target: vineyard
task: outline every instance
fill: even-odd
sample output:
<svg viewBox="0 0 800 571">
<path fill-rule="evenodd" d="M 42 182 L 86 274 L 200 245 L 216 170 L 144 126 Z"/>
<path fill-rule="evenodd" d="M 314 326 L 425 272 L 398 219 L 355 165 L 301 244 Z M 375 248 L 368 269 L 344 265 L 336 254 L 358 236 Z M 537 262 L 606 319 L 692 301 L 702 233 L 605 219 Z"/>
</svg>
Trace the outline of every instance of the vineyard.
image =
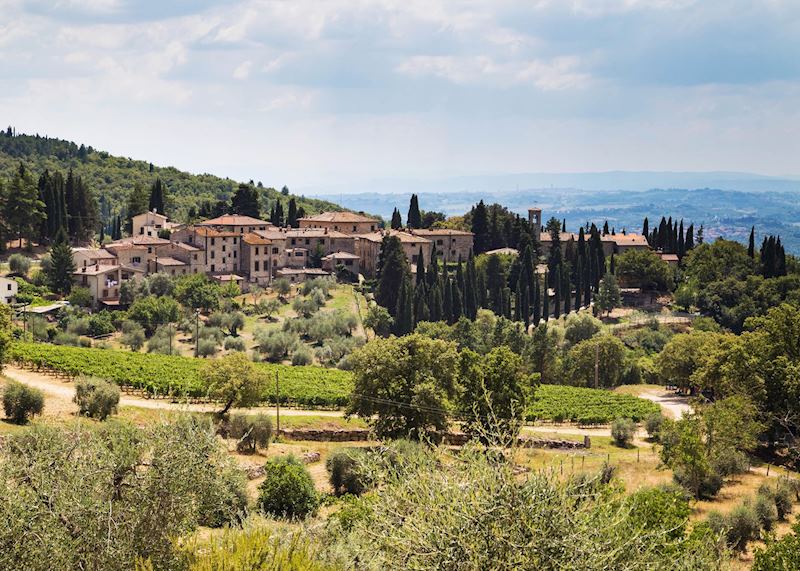
<svg viewBox="0 0 800 571">
<path fill-rule="evenodd" d="M 13 343 L 9 351 L 10 360 L 26 368 L 48 371 L 73 378 L 83 375 L 105 379 L 126 388 L 133 389 L 152 397 L 182 397 L 201 398 L 205 396 L 199 370 L 205 361 L 187 357 L 127 352 L 108 349 L 84 348 L 37 343 Z M 352 378 L 349 372 L 312 366 L 292 366 L 258 363 L 257 367 L 264 372 L 270 381 L 264 395 L 264 402 L 275 402 L 276 398 L 274 379 L 278 372 L 281 402 L 304 407 L 339 407 L 346 403 L 352 384 Z"/>
<path fill-rule="evenodd" d="M 527 420 L 547 420 L 557 422 L 575 422 L 582 425 L 605 424 L 617 418 L 629 418 L 639 422 L 650 414 L 661 411 L 656 403 L 633 396 L 615 393 L 607 390 L 555 385 L 540 385 L 536 391 L 535 401 L 528 410 Z"/>
</svg>

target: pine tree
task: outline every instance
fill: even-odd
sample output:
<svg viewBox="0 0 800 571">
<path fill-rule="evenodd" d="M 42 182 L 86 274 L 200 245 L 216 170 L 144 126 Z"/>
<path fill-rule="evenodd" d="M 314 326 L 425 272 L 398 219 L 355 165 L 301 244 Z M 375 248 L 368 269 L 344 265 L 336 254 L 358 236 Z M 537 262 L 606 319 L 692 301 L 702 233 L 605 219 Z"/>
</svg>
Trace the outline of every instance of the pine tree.
<svg viewBox="0 0 800 571">
<path fill-rule="evenodd" d="M 429 303 L 424 280 L 414 288 L 414 298 L 413 302 L 414 314 L 414 319 L 415 323 L 422 321 L 430 321 L 430 316 Z"/>
<path fill-rule="evenodd" d="M 407 228 L 417 229 L 422 227 L 422 219 L 419 207 L 418 198 L 416 194 L 412 194 L 407 217 Z"/>
<path fill-rule="evenodd" d="M 464 308 L 466 316 L 473 321 L 477 316 L 478 305 L 476 289 L 476 271 L 474 258 L 471 251 L 466 266 L 464 296 Z"/>
<path fill-rule="evenodd" d="M 453 280 L 451 284 L 452 294 L 452 314 L 451 318 L 453 323 L 459 320 L 464 315 L 463 294 L 457 280 Z"/>
<path fill-rule="evenodd" d="M 533 291 L 531 303 L 533 316 L 532 319 L 533 326 L 538 326 L 541 319 L 541 291 L 539 274 L 535 272 L 533 283 Z"/>
<path fill-rule="evenodd" d="M 752 226 L 751 231 L 749 237 L 748 252 L 748 256 L 753 260 L 755 256 L 755 241 L 754 226 Z"/>
<path fill-rule="evenodd" d="M 486 270 L 488 294 L 487 299 L 488 308 L 498 315 L 502 315 L 502 290 L 505 285 L 505 278 L 502 271 L 502 264 L 499 256 L 495 255 L 488 256 Z"/>
<path fill-rule="evenodd" d="M 685 240 L 685 251 L 688 252 L 694 248 L 694 228 L 693 224 L 690 224 L 687 230 Z"/>
<path fill-rule="evenodd" d="M 581 307 L 581 297 L 583 293 L 582 286 L 583 272 L 584 274 L 583 266 L 584 262 L 583 257 L 578 256 L 575 284 L 574 307 L 574 311 L 579 311 Z"/>
<path fill-rule="evenodd" d="M 472 219 L 471 230 L 474 236 L 473 241 L 475 254 L 477 255 L 489 250 L 489 229 L 487 211 L 483 199 L 471 210 Z"/>
<path fill-rule="evenodd" d="M 295 197 L 291 197 L 289 201 L 287 210 L 286 221 L 287 226 L 294 228 L 300 227 L 299 226 L 297 214 L 297 207 Z"/>
<path fill-rule="evenodd" d="M 549 300 L 548 277 L 548 273 L 549 272 L 545 271 L 544 278 L 544 282 L 542 294 L 543 303 L 542 308 L 542 316 L 545 322 L 549 321 Z"/>
<path fill-rule="evenodd" d="M 48 284 L 53 291 L 66 296 L 71 290 L 75 268 L 72 250 L 66 233 L 63 229 L 58 234 L 50 251 L 51 263 L 47 272 Z"/>
<path fill-rule="evenodd" d="M 159 177 L 157 177 L 150 190 L 149 204 L 148 208 L 150 211 L 154 211 L 160 214 L 165 214 L 165 189 Z"/>
<path fill-rule="evenodd" d="M 648 241 L 648 243 L 652 246 L 649 229 L 649 221 L 647 217 L 645 217 L 644 220 L 642 230 L 642 234 Z"/>
<path fill-rule="evenodd" d="M 429 305 L 430 320 L 435 322 L 444 320 L 444 315 L 443 302 L 440 284 L 435 282 L 429 289 L 428 295 L 429 297 L 428 307 Z"/>
<path fill-rule="evenodd" d="M 398 209 L 395 207 L 392 214 L 391 223 L 390 227 L 395 230 L 402 228 L 402 222 L 401 215 Z"/>
<path fill-rule="evenodd" d="M 442 319 L 448 323 L 454 323 L 453 314 L 453 308 L 452 285 L 449 277 L 445 276 L 443 279 L 443 306 Z"/>
<path fill-rule="evenodd" d="M 678 256 L 682 259 L 686 252 L 685 247 L 684 228 L 684 224 L 683 219 L 681 219 L 678 231 L 677 246 L 677 250 Z"/>
<path fill-rule="evenodd" d="M 603 236 L 605 236 L 609 234 L 609 227 L 607 219 L 604 223 L 602 233 Z"/>
<path fill-rule="evenodd" d="M 21 162 L 12 179 L 8 190 L 5 195 L 2 213 L 11 235 L 19 240 L 19 246 L 22 247 L 23 239 L 27 240 L 29 246 L 41 231 L 41 227 L 46 215 L 45 210 L 45 205 L 39 198 L 39 191 L 29 172 Z"/>
</svg>

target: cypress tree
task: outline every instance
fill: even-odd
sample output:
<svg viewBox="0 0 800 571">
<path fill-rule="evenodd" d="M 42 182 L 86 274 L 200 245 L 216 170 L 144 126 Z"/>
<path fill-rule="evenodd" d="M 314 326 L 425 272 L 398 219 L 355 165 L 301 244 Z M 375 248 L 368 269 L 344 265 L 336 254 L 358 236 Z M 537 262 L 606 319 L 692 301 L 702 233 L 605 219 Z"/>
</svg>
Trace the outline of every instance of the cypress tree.
<svg viewBox="0 0 800 571">
<path fill-rule="evenodd" d="M 755 256 L 755 241 L 754 226 L 752 226 L 751 231 L 749 236 L 748 251 L 748 256 L 753 260 Z"/>
<path fill-rule="evenodd" d="M 409 207 L 407 219 L 407 227 L 414 229 L 422 227 L 422 219 L 420 209 L 419 210 L 418 198 L 416 194 L 412 194 Z"/>
<path fill-rule="evenodd" d="M 424 288 L 425 278 L 425 270 L 423 252 L 422 246 L 420 246 L 419 251 L 417 257 L 416 265 L 415 288 Z"/>
<path fill-rule="evenodd" d="M 616 273 L 615 260 L 615 256 L 613 252 L 612 251 L 612 255 L 611 255 L 609 267 L 610 273 L 615 275 Z"/>
<path fill-rule="evenodd" d="M 395 207 L 392 215 L 390 227 L 395 230 L 402 228 L 402 221 L 401 216 L 399 210 Z"/>
<path fill-rule="evenodd" d="M 499 256 L 493 254 L 488 257 L 486 269 L 486 277 L 488 293 L 487 300 L 488 308 L 498 315 L 502 315 L 502 289 L 505 285 L 505 281 L 502 270 L 502 265 Z"/>
<path fill-rule="evenodd" d="M 452 312 L 451 319 L 454 324 L 464 314 L 463 305 L 463 299 L 462 292 L 456 279 L 451 283 L 452 297 Z"/>
<path fill-rule="evenodd" d="M 698 245 L 703 244 L 704 240 L 704 227 L 702 223 L 697 233 L 697 238 L 696 240 Z"/>
<path fill-rule="evenodd" d="M 485 270 L 476 270 L 476 286 L 477 304 L 479 308 L 487 308 L 487 291 Z"/>
<path fill-rule="evenodd" d="M 412 288 L 410 277 L 406 273 L 401 281 L 398 296 L 394 322 L 394 333 L 399 336 L 405 335 L 411 333 L 414 327 Z"/>
<path fill-rule="evenodd" d="M 284 213 L 281 200 L 277 200 L 275 208 L 275 225 L 279 227 L 284 227 Z"/>
<path fill-rule="evenodd" d="M 395 236 L 384 236 L 379 256 L 379 264 L 377 280 L 376 300 L 378 304 L 386 308 L 394 318 L 400 295 L 399 289 L 405 278 L 410 274 L 406 258 L 399 239 Z"/>
<path fill-rule="evenodd" d="M 296 202 L 293 196 L 289 201 L 287 210 L 286 223 L 288 227 L 295 228 L 300 227 L 297 219 L 297 209 Z"/>
<path fill-rule="evenodd" d="M 693 224 L 690 224 L 686 232 L 685 243 L 684 247 L 686 252 L 691 251 L 694 247 L 694 228 Z"/>
<path fill-rule="evenodd" d="M 422 321 L 430 321 L 430 314 L 428 302 L 428 297 L 425 286 L 425 282 L 423 281 L 414 288 L 414 319 L 415 323 Z"/>
<path fill-rule="evenodd" d="M 544 282 L 542 294 L 543 303 L 542 308 L 542 317 L 546 323 L 549 319 L 549 301 L 548 278 L 548 273 L 549 272 L 545 271 L 544 278 Z"/>
<path fill-rule="evenodd" d="M 473 241 L 475 254 L 477 255 L 489 250 L 489 231 L 487 211 L 482 199 L 472 210 L 472 219 L 471 230 L 474 235 Z"/>
<path fill-rule="evenodd" d="M 578 258 L 575 285 L 574 305 L 574 309 L 576 312 L 580 310 L 581 304 L 581 297 L 583 293 L 581 282 L 583 278 L 583 258 L 579 256 Z"/>
<path fill-rule="evenodd" d="M 550 278 L 549 285 L 553 285 L 558 276 L 557 269 L 561 264 L 562 256 L 560 234 L 560 222 L 552 217 L 547 224 L 547 229 L 550 236 L 550 250 L 548 256 L 548 270 Z"/>
<path fill-rule="evenodd" d="M 533 314 L 532 321 L 535 327 L 539 325 L 541 318 L 541 291 L 539 274 L 535 273 L 533 282 L 532 309 Z"/>
<path fill-rule="evenodd" d="M 685 247 L 684 228 L 684 224 L 683 219 L 681 219 L 678 231 L 677 251 L 679 258 L 683 258 L 685 254 Z"/>
<path fill-rule="evenodd" d="M 650 243 L 649 226 L 649 221 L 647 217 L 645 217 L 643 223 L 642 231 L 642 235 L 648 240 L 648 243 Z"/>
<path fill-rule="evenodd" d="M 555 276 L 554 287 L 554 295 L 555 293 L 554 302 L 554 311 L 553 309 L 554 318 L 556 319 L 560 318 L 561 312 L 561 303 L 562 297 L 561 293 L 562 285 L 561 266 L 558 266 L 557 272 Z"/>
<path fill-rule="evenodd" d="M 478 298 L 476 284 L 477 278 L 474 258 L 471 251 L 466 266 L 464 298 L 465 313 L 469 319 L 473 320 L 477 317 L 478 303 Z"/>
<path fill-rule="evenodd" d="M 161 214 L 165 214 L 164 202 L 165 204 L 164 195 L 164 189 L 161 181 L 158 176 L 150 189 L 150 193 L 148 209 L 151 211 L 155 211 Z"/>
<path fill-rule="evenodd" d="M 607 219 L 604 223 L 602 233 L 603 236 L 605 236 L 609 234 L 609 228 Z"/>
<path fill-rule="evenodd" d="M 443 315 L 444 315 L 442 294 L 440 285 L 438 283 L 434 283 L 434 285 L 429 288 L 429 302 L 428 304 L 429 308 L 430 320 L 435 322 L 443 320 Z"/>
<path fill-rule="evenodd" d="M 429 290 L 435 285 L 439 283 L 438 258 L 438 253 L 434 243 L 432 248 L 431 257 L 426 274 L 427 285 Z M 441 294 L 441 285 L 439 288 Z"/>
<path fill-rule="evenodd" d="M 453 308 L 452 285 L 449 277 L 445 277 L 443 280 L 443 306 L 442 319 L 448 323 L 453 323 Z"/>
<path fill-rule="evenodd" d="M 566 218 L 562 219 L 562 224 L 561 231 L 564 233 L 566 233 L 566 223 L 565 219 Z"/>
</svg>

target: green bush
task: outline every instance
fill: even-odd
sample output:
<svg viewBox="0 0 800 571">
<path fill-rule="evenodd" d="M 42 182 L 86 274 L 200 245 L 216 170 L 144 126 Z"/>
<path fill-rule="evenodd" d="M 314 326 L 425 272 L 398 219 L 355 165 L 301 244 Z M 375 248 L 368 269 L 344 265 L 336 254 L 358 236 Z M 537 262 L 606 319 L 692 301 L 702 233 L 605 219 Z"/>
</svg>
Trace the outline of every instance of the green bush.
<svg viewBox="0 0 800 571">
<path fill-rule="evenodd" d="M 716 472 L 711 471 L 703 475 L 697 484 L 697 498 L 712 498 L 717 495 L 723 484 L 723 478 Z M 693 490 L 695 483 L 693 479 L 688 472 L 684 470 L 682 466 L 678 466 L 673 469 L 673 480 L 688 490 Z"/>
<path fill-rule="evenodd" d="M 291 361 L 292 365 L 310 365 L 313 361 L 313 356 L 310 350 L 306 346 L 302 346 L 293 352 Z"/>
<path fill-rule="evenodd" d="M 103 380 L 90 378 L 82 378 L 77 381 L 75 386 L 76 392 L 75 396 L 73 400 L 79 406 L 79 414 L 100 420 L 104 420 L 109 416 L 116 413 L 120 398 L 120 390 L 118 386 Z"/>
<path fill-rule="evenodd" d="M 336 450 L 330 454 L 326 461 L 326 468 L 329 474 L 330 483 L 335 493 L 339 495 L 345 494 L 360 495 L 370 487 L 371 479 L 365 469 L 363 462 L 365 455 L 363 450 L 355 448 L 345 448 Z"/>
<path fill-rule="evenodd" d="M 775 507 L 775 511 L 776 519 L 785 520 L 786 516 L 791 513 L 793 509 L 792 492 L 790 486 L 783 482 L 778 482 L 774 488 L 767 482 L 763 482 L 759 488 L 757 494 L 759 498 L 762 497 L 767 498 Z"/>
<path fill-rule="evenodd" d="M 778 512 L 775 503 L 774 498 L 769 495 L 758 493 L 753 504 L 753 508 L 760 525 L 763 530 L 768 532 L 772 530 L 778 518 Z"/>
<path fill-rule="evenodd" d="M 73 346 L 76 347 L 81 346 L 80 338 L 77 334 L 66 332 L 59 332 L 54 336 L 53 341 L 54 344 L 59 345 Z"/>
<path fill-rule="evenodd" d="M 235 337 L 227 336 L 224 341 L 224 346 L 225 350 L 242 352 L 246 350 L 246 344 L 244 339 L 240 337 Z"/>
<path fill-rule="evenodd" d="M 23 276 L 27 274 L 31 264 L 31 260 L 28 258 L 20 254 L 12 254 L 8 259 L 9 269 L 11 273 L 21 275 Z"/>
<path fill-rule="evenodd" d="M 237 451 L 241 453 L 252 454 L 256 452 L 258 447 L 267 448 L 271 439 L 273 432 L 271 418 L 263 414 L 253 415 L 238 414 L 231 417 L 228 426 L 228 436 L 237 440 Z"/>
<path fill-rule="evenodd" d="M 266 478 L 259 488 L 258 508 L 265 514 L 287 519 L 303 518 L 316 512 L 319 503 L 319 499 L 310 474 L 304 465 L 295 456 L 288 455 L 270 459 L 265 465 L 265 474 Z"/>
<path fill-rule="evenodd" d="M 33 416 L 41 414 L 44 408 L 44 395 L 39 389 L 33 388 L 16 381 L 8 381 L 3 391 L 3 405 L 6 418 L 17 424 L 23 424 L 29 420 Z"/>
<path fill-rule="evenodd" d="M 611 426 L 611 434 L 615 444 L 620 447 L 629 447 L 634 437 L 636 427 L 632 420 L 625 418 L 621 418 L 614 421 Z"/>
<path fill-rule="evenodd" d="M 758 537 L 760 529 L 760 522 L 757 514 L 751 505 L 742 504 L 734 508 L 725 518 L 727 530 L 726 535 L 726 540 L 731 549 L 738 552 L 742 552 L 746 550 L 748 542 Z"/>
<path fill-rule="evenodd" d="M 217 341 L 213 338 L 207 338 L 199 340 L 197 348 L 199 356 L 204 357 L 212 356 L 216 354 L 219 349 L 219 345 Z"/>
<path fill-rule="evenodd" d="M 648 416 L 645 420 L 645 427 L 651 440 L 658 442 L 660 436 L 660 432 L 664 422 L 664 416 L 660 413 L 654 413 Z"/>
</svg>

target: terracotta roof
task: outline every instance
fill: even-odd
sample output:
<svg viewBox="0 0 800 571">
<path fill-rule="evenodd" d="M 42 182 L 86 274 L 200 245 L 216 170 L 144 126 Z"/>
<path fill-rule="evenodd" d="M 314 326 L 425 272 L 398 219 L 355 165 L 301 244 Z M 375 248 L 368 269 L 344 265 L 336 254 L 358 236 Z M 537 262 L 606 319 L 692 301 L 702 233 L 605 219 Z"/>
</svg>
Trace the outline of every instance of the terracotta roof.
<svg viewBox="0 0 800 571">
<path fill-rule="evenodd" d="M 323 237 L 338 238 L 352 238 L 352 235 L 334 230 L 319 228 L 304 228 L 300 229 L 290 229 L 283 232 L 284 236 L 290 238 L 319 238 Z"/>
<path fill-rule="evenodd" d="M 678 262 L 679 258 L 677 254 L 671 253 L 662 253 L 661 255 L 660 253 L 660 258 L 664 261 L 670 262 L 670 261 L 674 262 Z"/>
<path fill-rule="evenodd" d="M 323 260 L 336 259 L 359 259 L 359 256 L 348 252 L 336 252 L 327 255 L 322 258 Z"/>
<path fill-rule="evenodd" d="M 186 243 L 182 242 L 173 242 L 172 244 L 174 247 L 182 249 L 188 251 L 199 251 L 203 250 L 203 249 L 191 244 Z"/>
<path fill-rule="evenodd" d="M 484 254 L 489 255 L 495 255 L 493 254 L 502 255 L 513 255 L 515 256 L 519 254 L 519 251 L 516 249 L 508 247 L 503 247 L 505 248 L 501 248 L 484 252 Z"/>
<path fill-rule="evenodd" d="M 242 235 L 238 232 L 228 231 L 223 231 L 217 230 L 211 227 L 194 226 L 191 230 L 197 235 L 201 236 L 214 237 L 234 237 Z"/>
<path fill-rule="evenodd" d="M 560 232 L 560 242 L 566 242 L 572 239 L 577 242 L 579 238 L 579 234 L 566 232 Z M 540 242 L 551 242 L 551 236 L 549 232 L 543 231 L 540 236 Z M 588 233 L 585 237 L 585 240 L 588 240 Z"/>
<path fill-rule="evenodd" d="M 136 236 L 124 238 L 114 243 L 131 243 L 137 245 L 144 245 L 169 244 L 170 240 L 157 237 L 153 236 Z"/>
<path fill-rule="evenodd" d="M 105 247 L 114 251 L 137 250 L 146 250 L 147 247 L 143 245 L 138 245 L 133 243 L 127 242 L 119 242 L 115 243 L 110 243 Z"/>
<path fill-rule="evenodd" d="M 158 265 L 167 266 L 184 266 L 188 264 L 180 260 L 170 257 L 161 257 L 157 259 Z"/>
<path fill-rule="evenodd" d="M 92 259 L 112 259 L 117 257 L 113 254 L 105 249 L 95 248 L 77 247 L 72 248 L 73 253 L 79 253 L 88 255 Z"/>
<path fill-rule="evenodd" d="M 369 222 L 374 223 L 379 223 L 378 219 L 355 213 L 349 212 L 325 212 L 320 214 L 312 216 L 308 216 L 300 219 L 301 221 L 316 222 L 349 223 Z"/>
<path fill-rule="evenodd" d="M 385 236 L 389 235 L 397 237 L 402 243 L 408 243 L 425 244 L 430 243 L 429 239 L 420 236 L 416 236 L 406 232 L 394 230 L 390 230 L 388 231 L 378 231 L 370 233 L 355 235 L 356 237 L 374 242 L 381 242 Z"/>
<path fill-rule="evenodd" d="M 273 243 L 271 239 L 254 233 L 249 233 L 244 235 L 242 239 L 246 244 L 253 245 L 270 245 Z"/>
<path fill-rule="evenodd" d="M 73 275 L 99 275 L 116 271 L 121 267 L 117 265 L 93 265 L 89 266 L 80 268 L 73 272 Z"/>
<path fill-rule="evenodd" d="M 243 277 L 235 274 L 219 274 L 211 276 L 218 281 L 241 281 L 245 279 Z"/>
<path fill-rule="evenodd" d="M 638 246 L 649 247 L 646 237 L 640 234 L 635 234 L 630 233 L 624 234 L 609 235 L 617 245 L 628 246 Z"/>
<path fill-rule="evenodd" d="M 199 222 L 198 225 L 207 226 L 251 226 L 255 225 L 262 226 L 271 226 L 270 222 L 248 216 L 238 215 L 224 215 L 215 218 Z"/>
<path fill-rule="evenodd" d="M 281 268 L 276 271 L 277 275 L 312 275 L 327 276 L 331 274 L 325 271 L 318 268 Z"/>
<path fill-rule="evenodd" d="M 445 229 L 411 229 L 407 232 L 421 236 L 475 236 L 472 232 L 461 230 L 443 228 Z"/>
</svg>

